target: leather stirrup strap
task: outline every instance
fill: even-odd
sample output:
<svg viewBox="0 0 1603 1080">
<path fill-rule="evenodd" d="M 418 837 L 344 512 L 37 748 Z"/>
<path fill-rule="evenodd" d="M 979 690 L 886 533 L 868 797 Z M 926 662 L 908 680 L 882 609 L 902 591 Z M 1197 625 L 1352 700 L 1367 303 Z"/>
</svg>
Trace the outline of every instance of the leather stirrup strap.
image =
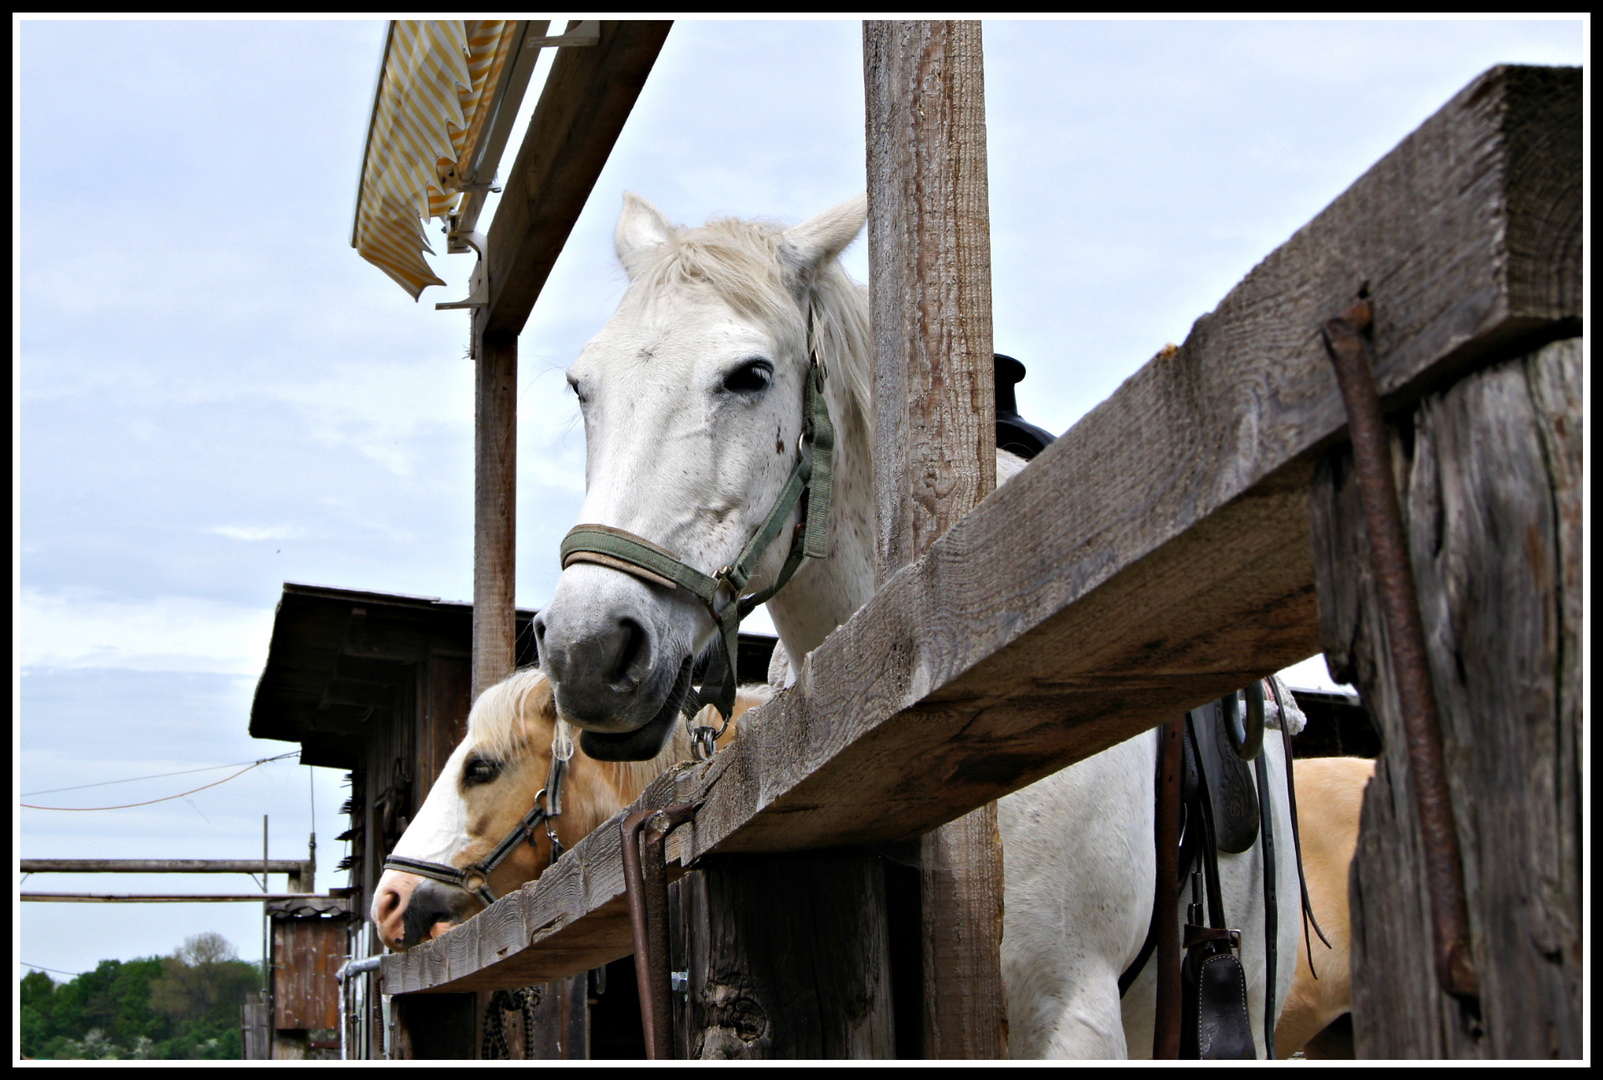
<svg viewBox="0 0 1603 1080">
<path fill-rule="evenodd" d="M 1269 687 L 1276 703 L 1279 716 L 1279 725 L 1284 751 L 1289 811 L 1292 824 L 1292 833 L 1301 897 L 1304 936 L 1311 974 L 1317 981 L 1318 977 L 1314 964 L 1308 929 L 1310 922 L 1326 948 L 1334 948 L 1318 924 L 1311 905 L 1300 846 L 1300 831 L 1293 766 L 1293 749 L 1286 717 L 1286 707 L 1276 680 L 1270 676 Z"/>
<path fill-rule="evenodd" d="M 1265 985 L 1263 1038 L 1267 1060 L 1276 1060 L 1274 1037 L 1276 1009 L 1278 943 L 1278 896 L 1276 876 L 1276 863 L 1268 769 L 1265 753 L 1260 753 L 1255 762 L 1261 821 L 1264 910 L 1265 954 Z"/>
</svg>

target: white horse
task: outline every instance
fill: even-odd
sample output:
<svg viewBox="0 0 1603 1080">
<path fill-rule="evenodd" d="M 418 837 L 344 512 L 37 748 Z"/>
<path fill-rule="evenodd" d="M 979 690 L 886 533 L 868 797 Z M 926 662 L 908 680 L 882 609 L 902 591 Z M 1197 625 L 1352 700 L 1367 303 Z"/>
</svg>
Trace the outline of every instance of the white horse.
<svg viewBox="0 0 1603 1080">
<path fill-rule="evenodd" d="M 674 227 L 647 201 L 626 193 L 614 243 L 630 283 L 618 310 L 567 372 L 582 409 L 587 444 L 586 495 L 579 519 L 647 541 L 705 575 L 733 564 L 776 504 L 797 459 L 810 350 L 817 349 L 828 372 L 822 390 L 837 437 L 827 559 L 808 559 L 767 605 L 791 669 L 871 597 L 875 587 L 873 463 L 870 454 L 871 340 L 866 292 L 849 279 L 836 258 L 865 224 L 866 200 L 860 196 L 792 228 L 722 219 L 695 230 Z M 1121 1001 L 1116 981 L 1136 956 L 1148 930 L 1154 890 L 1154 790 L 1157 738 L 1144 733 L 1000 801 L 1006 894 L 1002 954 L 1012 1057 L 1117 1058 L 1151 1054 L 1157 965 L 1151 962 Z M 582 745 L 600 756 L 639 757 L 656 753 L 675 725 L 691 662 L 718 633 L 708 606 L 689 591 L 599 558 L 569 563 L 535 625 L 541 660 L 562 714 L 583 730 Z M 1266 991 L 1260 847 L 1219 858 L 1229 925 L 1241 929 L 1251 1023 L 1259 1057 Z M 1297 955 L 1299 908 L 1280 740 L 1266 738 L 1278 858 L 1278 963 L 1274 1002 L 1285 1002 Z M 775 583 L 790 545 L 782 538 L 757 559 L 745 595 Z M 789 539 L 800 511 L 791 513 L 778 535 Z M 998 468 L 1004 480 L 1021 466 L 1008 458 Z"/>
</svg>

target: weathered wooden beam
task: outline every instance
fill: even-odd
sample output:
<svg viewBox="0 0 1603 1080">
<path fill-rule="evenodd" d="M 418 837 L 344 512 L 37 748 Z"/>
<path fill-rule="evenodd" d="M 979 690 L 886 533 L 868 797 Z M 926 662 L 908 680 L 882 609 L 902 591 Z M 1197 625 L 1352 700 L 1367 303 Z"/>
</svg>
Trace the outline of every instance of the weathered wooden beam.
<svg viewBox="0 0 1603 1080">
<path fill-rule="evenodd" d="M 874 339 L 874 441 L 878 566 L 881 583 L 915 559 L 996 487 L 990 245 L 982 40 L 979 22 L 870 22 L 864 23 L 870 295 Z M 924 1058 L 1005 1058 L 1006 1014 L 999 955 L 1002 926 L 1002 857 L 994 801 L 922 837 L 923 1013 L 920 1037 Z"/>
<path fill-rule="evenodd" d="M 516 481 L 517 337 L 508 333 L 484 336 L 476 357 L 475 430 L 475 499 L 474 590 L 470 705 L 483 690 L 511 675 L 515 667 L 515 525 Z"/>
<path fill-rule="evenodd" d="M 264 865 L 262 860 L 193 859 L 21 859 L 20 873 L 261 873 Z M 299 875 L 307 870 L 307 860 L 280 860 L 268 860 L 266 867 L 269 873 Z"/>
<path fill-rule="evenodd" d="M 1480 989 L 1474 1006 L 1444 993 L 1428 960 L 1433 935 L 1424 851 L 1428 838 L 1415 809 L 1416 776 L 1408 753 L 1396 673 L 1381 620 L 1349 448 L 1336 447 L 1319 469 L 1313 502 L 1322 541 L 1317 557 L 1322 633 L 1333 672 L 1357 684 L 1383 734 L 1385 748 L 1365 797 L 1359 841 L 1352 868 L 1353 1022 L 1358 1055 L 1371 1058 L 1492 1059 L 1579 1058 L 1583 1053 L 1581 792 L 1581 640 L 1582 344 L 1573 337 L 1475 374 L 1427 399 L 1390 434 L 1410 561 L 1417 586 L 1430 678 L 1436 693 L 1451 816 L 1462 853 L 1472 971 Z"/>
<path fill-rule="evenodd" d="M 489 304 L 473 312 L 472 353 L 477 364 L 475 444 L 475 550 L 472 697 L 511 674 L 515 665 L 515 621 L 514 600 L 517 338 L 606 161 L 670 27 L 670 22 L 602 22 L 596 45 L 561 49 L 554 61 L 490 227 L 485 271 L 489 276 Z"/>
<path fill-rule="evenodd" d="M 1319 649 L 1308 519 L 1308 489 L 1315 459 L 1344 434 L 1345 415 L 1317 330 L 1368 282 L 1375 313 L 1372 353 L 1384 402 L 1410 401 L 1460 374 L 1576 332 L 1580 316 L 1580 73 L 1574 69 L 1498 67 L 1482 75 L 1250 274 L 1174 351 L 1160 354 L 1021 473 L 954 526 L 803 662 L 795 685 L 749 716 L 732 748 L 656 781 L 637 805 L 701 804 L 695 820 L 669 840 L 687 861 L 709 853 L 779 851 L 912 837 Z M 400 992 L 481 984 L 515 986 L 573 973 L 630 951 L 614 825 L 596 831 L 533 885 L 443 938 L 384 962 Z M 523 981 L 496 982 L 499 966 Z"/>
<path fill-rule="evenodd" d="M 519 334 L 635 103 L 672 23 L 667 21 L 601 21 L 599 42 L 592 46 L 559 49 L 509 176 L 488 235 L 489 306 L 475 317 L 476 336 Z"/>
</svg>

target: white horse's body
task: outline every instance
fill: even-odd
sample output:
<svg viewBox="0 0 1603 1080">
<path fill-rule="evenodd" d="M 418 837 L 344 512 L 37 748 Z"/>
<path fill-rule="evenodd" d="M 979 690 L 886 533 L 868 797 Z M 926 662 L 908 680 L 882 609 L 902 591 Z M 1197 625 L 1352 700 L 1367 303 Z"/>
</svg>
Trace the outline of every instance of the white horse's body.
<svg viewBox="0 0 1603 1080">
<path fill-rule="evenodd" d="M 809 345 L 816 345 L 829 367 L 825 395 L 837 434 L 830 556 L 807 563 L 767 605 L 791 669 L 872 596 L 875 586 L 874 490 L 869 440 L 871 351 L 866 294 L 847 278 L 836 257 L 863 228 L 867 203 L 860 197 L 790 229 L 723 220 L 696 231 L 676 229 L 645 201 L 627 194 L 615 241 L 631 284 L 617 312 L 568 371 L 585 413 L 588 489 L 579 521 L 620 528 L 659 545 L 706 574 L 732 562 L 774 504 L 797 453 Z M 1121 1002 L 1116 980 L 1138 953 L 1149 925 L 1155 883 L 1154 790 L 1157 739 L 1149 732 L 1002 799 L 1000 813 L 1006 880 L 1002 955 L 1013 1057 L 1106 1058 L 1150 1056 L 1155 1002 L 1154 961 Z M 576 561 L 564 571 L 553 599 L 535 622 L 542 660 L 564 717 L 605 739 L 640 739 L 675 717 L 675 673 L 715 636 L 711 615 L 694 597 L 606 566 Z M 1259 849 L 1219 858 L 1229 925 L 1241 929 L 1253 1037 L 1263 1057 L 1264 920 Z M 1275 815 L 1280 906 L 1275 1001 L 1284 1003 L 1296 963 L 1299 903 L 1279 739 L 1265 740 Z M 782 542 L 765 553 L 747 593 L 773 582 L 786 553 Z"/>
</svg>

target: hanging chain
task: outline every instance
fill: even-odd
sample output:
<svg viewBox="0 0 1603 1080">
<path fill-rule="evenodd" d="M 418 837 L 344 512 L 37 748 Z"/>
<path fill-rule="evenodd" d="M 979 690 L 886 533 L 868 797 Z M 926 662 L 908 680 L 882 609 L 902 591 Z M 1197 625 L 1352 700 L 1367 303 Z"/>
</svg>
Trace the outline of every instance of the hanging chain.
<svg viewBox="0 0 1603 1080">
<path fill-rule="evenodd" d="M 524 1033 L 524 1058 L 531 1058 L 534 1038 L 534 1012 L 543 999 L 543 987 L 532 986 L 511 990 L 497 990 L 492 996 L 485 1021 L 481 1057 L 490 1060 L 510 1060 L 511 1056 L 505 1030 L 505 1012 L 521 1011 Z"/>
</svg>

